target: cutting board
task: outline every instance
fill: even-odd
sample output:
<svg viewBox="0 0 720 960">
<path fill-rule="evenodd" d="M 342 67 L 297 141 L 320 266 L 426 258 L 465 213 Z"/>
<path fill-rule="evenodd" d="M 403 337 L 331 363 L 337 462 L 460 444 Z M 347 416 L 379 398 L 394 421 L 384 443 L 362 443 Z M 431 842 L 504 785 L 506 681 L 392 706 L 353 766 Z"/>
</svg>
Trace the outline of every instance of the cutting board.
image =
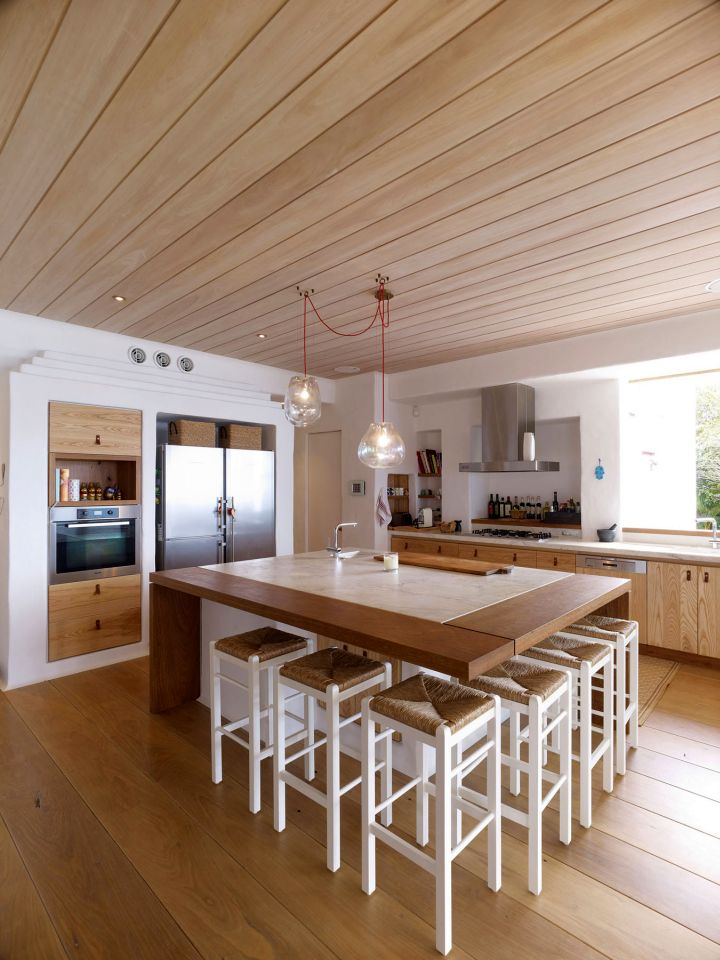
<svg viewBox="0 0 720 960">
<path fill-rule="evenodd" d="M 491 563 L 482 561 L 427 555 L 409 552 L 399 553 L 399 563 L 405 565 L 411 565 L 453 572 L 458 572 L 482 576 L 497 574 L 507 574 L 512 571 L 513 565 Z M 374 560 L 383 561 L 383 555 L 375 555 Z"/>
</svg>

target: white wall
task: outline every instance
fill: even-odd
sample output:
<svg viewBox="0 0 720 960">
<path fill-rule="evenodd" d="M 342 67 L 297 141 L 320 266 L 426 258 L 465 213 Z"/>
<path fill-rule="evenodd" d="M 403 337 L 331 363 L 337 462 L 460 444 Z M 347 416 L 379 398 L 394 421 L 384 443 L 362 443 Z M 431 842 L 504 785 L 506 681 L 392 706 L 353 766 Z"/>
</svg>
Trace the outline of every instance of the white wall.
<svg viewBox="0 0 720 960">
<path fill-rule="evenodd" d="M 151 354 L 159 345 L 7 311 L 0 311 L 0 383 L 4 401 L 0 418 L 0 463 L 7 463 L 6 502 L 0 518 L 0 574 L 3 580 L 0 601 L 0 683 L 14 687 L 144 654 L 147 649 L 147 581 L 144 588 L 143 643 L 47 664 L 47 512 L 48 402 L 54 400 L 142 409 L 143 417 L 142 453 L 143 570 L 146 574 L 154 568 L 154 479 L 157 413 L 163 413 L 237 420 L 275 425 L 277 432 L 277 553 L 292 553 L 292 467 L 294 432 L 271 394 L 283 393 L 290 372 L 166 346 L 174 361 L 181 352 L 192 357 L 196 364 L 193 374 L 182 374 L 174 366 L 163 371 L 150 363 L 136 369 L 127 358 L 128 346 L 139 343 Z M 326 381 L 320 385 L 326 398 L 334 399 L 334 384 Z"/>
</svg>

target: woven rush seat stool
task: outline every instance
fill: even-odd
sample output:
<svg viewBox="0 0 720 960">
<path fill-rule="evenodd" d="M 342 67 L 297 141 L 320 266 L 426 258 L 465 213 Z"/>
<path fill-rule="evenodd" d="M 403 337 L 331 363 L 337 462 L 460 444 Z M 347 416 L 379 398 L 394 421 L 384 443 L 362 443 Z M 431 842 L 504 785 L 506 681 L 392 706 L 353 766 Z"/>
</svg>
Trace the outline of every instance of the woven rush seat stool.
<svg viewBox="0 0 720 960">
<path fill-rule="evenodd" d="M 295 658 L 305 655 L 314 643 L 305 638 L 285 632 L 273 627 L 263 627 L 210 642 L 211 689 L 211 735 L 212 779 L 215 784 L 222 781 L 222 739 L 227 736 L 249 751 L 249 810 L 257 814 L 261 805 L 261 761 L 273 754 L 272 697 L 273 685 L 272 681 L 273 671 L 279 666 Z M 247 695 L 247 716 L 222 724 L 222 682 L 241 688 Z M 222 663 L 232 663 L 243 670 L 247 678 L 245 683 L 222 673 Z M 266 718 L 268 723 L 268 738 L 264 745 L 261 739 L 261 721 Z M 309 708 L 306 702 L 306 711 L 302 721 L 306 731 L 310 726 Z M 247 726 L 248 740 L 239 737 L 235 731 Z M 308 736 L 306 732 L 293 735 L 294 742 Z M 262 708 L 262 693 L 261 686 L 265 686 L 266 706 Z"/>
<path fill-rule="evenodd" d="M 518 659 L 534 662 L 539 661 L 567 671 L 570 675 L 573 701 L 573 718 L 577 717 L 579 732 L 579 755 L 572 753 L 572 759 L 578 762 L 580 782 L 580 824 L 588 829 L 592 822 L 592 770 L 602 758 L 603 764 L 603 790 L 612 793 L 614 772 L 613 765 L 614 661 L 613 651 L 605 644 L 588 642 L 563 632 L 552 635 L 525 651 Z M 599 678 L 603 699 L 603 711 L 594 711 L 592 704 L 593 681 Z M 601 716 L 601 726 L 595 726 L 592 719 L 596 715 Z M 599 734 L 599 742 L 593 750 L 592 735 Z"/>
<path fill-rule="evenodd" d="M 542 888 L 542 815 L 553 797 L 559 793 L 560 811 L 559 840 L 568 845 L 571 839 L 571 719 L 572 715 L 571 682 L 566 672 L 517 658 L 512 658 L 468 683 L 469 687 L 499 697 L 502 707 L 509 712 L 509 754 L 501 754 L 501 762 L 510 768 L 510 793 L 516 796 L 520 793 L 521 772 L 528 776 L 528 798 L 526 810 L 502 803 L 502 816 L 528 828 L 528 889 L 538 896 Z M 559 755 L 559 773 L 545 769 L 544 760 L 549 749 Z M 521 744 L 524 740 L 528 746 L 528 762 L 521 761 Z M 547 792 L 543 792 L 544 779 L 552 784 Z"/>
<path fill-rule="evenodd" d="M 615 666 L 615 731 L 616 735 L 615 756 L 615 769 L 618 774 L 624 775 L 626 771 L 626 757 L 628 746 L 634 748 L 638 747 L 638 681 L 639 659 L 639 628 L 637 622 L 598 615 L 589 615 L 566 628 L 563 632 L 583 639 L 605 643 L 611 646 L 614 652 Z"/>
<path fill-rule="evenodd" d="M 376 840 L 380 840 L 435 876 L 436 896 L 436 947 L 441 954 L 446 955 L 452 947 L 452 860 L 484 830 L 488 829 L 488 887 L 497 892 L 501 883 L 500 746 L 500 703 L 498 699 L 449 681 L 420 673 L 401 682 L 363 702 L 362 739 L 362 889 L 372 895 L 376 886 Z M 394 793 L 388 792 L 376 803 L 376 745 L 390 729 L 417 741 L 418 774 Z M 434 857 L 391 831 L 388 824 L 377 822 L 377 816 L 385 814 L 395 802 L 412 789 L 416 789 L 417 837 L 420 847 L 428 843 L 428 794 L 435 797 L 435 852 Z M 479 804 L 475 792 L 462 786 L 462 777 L 483 762 L 487 763 L 487 797 Z M 477 821 L 464 837 L 453 834 L 453 819 L 458 813 L 468 815 Z M 426 751 L 434 749 L 436 763 L 435 784 L 429 782 Z M 461 744 L 472 736 L 485 738 L 479 747 L 474 743 L 470 754 L 463 759 Z"/>
<path fill-rule="evenodd" d="M 342 796 L 361 782 L 360 775 L 341 787 L 340 780 L 340 730 L 360 717 L 360 711 L 340 720 L 340 704 L 347 699 L 374 687 L 389 688 L 391 681 L 391 665 L 330 646 L 286 663 L 275 672 L 274 715 L 277 744 L 274 755 L 274 826 L 279 833 L 285 829 L 285 785 L 290 785 L 326 809 L 327 827 L 327 868 L 334 873 L 340 866 L 340 801 Z M 310 729 L 307 746 L 291 755 L 286 755 L 284 734 L 286 713 L 284 697 L 287 690 L 302 694 L 314 705 L 316 699 L 324 699 L 326 706 L 326 736 L 315 741 L 313 725 Z M 307 782 L 315 777 L 314 752 L 326 744 L 326 793 L 322 792 Z M 384 760 L 379 766 L 384 792 L 391 792 L 391 733 L 384 740 Z M 302 757 L 306 757 L 305 780 L 286 770 L 287 764 Z M 343 745 L 342 752 L 359 759 L 360 755 Z"/>
</svg>

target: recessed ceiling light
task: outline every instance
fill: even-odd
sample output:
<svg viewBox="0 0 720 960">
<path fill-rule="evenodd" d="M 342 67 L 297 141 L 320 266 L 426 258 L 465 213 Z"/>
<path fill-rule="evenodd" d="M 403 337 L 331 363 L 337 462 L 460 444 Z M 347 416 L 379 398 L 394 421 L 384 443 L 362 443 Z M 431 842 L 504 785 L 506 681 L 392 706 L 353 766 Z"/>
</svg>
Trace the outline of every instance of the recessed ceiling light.
<svg viewBox="0 0 720 960">
<path fill-rule="evenodd" d="M 713 293 L 716 292 L 720 292 L 720 276 L 705 285 L 705 291 Z"/>
<path fill-rule="evenodd" d="M 257 338 L 261 340 L 267 339 L 267 335 L 263 333 L 259 333 L 258 335 L 257 333 Z"/>
<path fill-rule="evenodd" d="M 124 296 L 120 295 L 113 295 L 113 299 L 117 302 L 123 302 L 127 299 Z"/>
<path fill-rule="evenodd" d="M 334 368 L 335 372 L 347 374 L 352 374 L 360 372 L 360 367 L 351 365 L 341 365 Z"/>
</svg>

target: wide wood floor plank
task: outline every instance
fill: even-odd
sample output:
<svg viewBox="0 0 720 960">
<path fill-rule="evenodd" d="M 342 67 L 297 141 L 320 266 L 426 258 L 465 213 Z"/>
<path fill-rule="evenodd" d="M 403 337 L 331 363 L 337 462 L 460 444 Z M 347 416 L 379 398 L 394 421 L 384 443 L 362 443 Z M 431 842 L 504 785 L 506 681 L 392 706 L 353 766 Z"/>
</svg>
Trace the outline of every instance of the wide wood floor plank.
<svg viewBox="0 0 720 960">
<path fill-rule="evenodd" d="M 48 683 L 11 691 L 7 697 L 85 801 L 204 957 L 227 960 L 251 957 L 321 958 L 328 960 L 333 955 L 258 884 L 237 862 L 209 837 L 158 786 L 140 772 L 106 737 L 93 728 L 72 704 Z"/>
<path fill-rule="evenodd" d="M 65 949 L 70 957 L 157 960 L 174 957 L 196 960 L 199 956 L 150 890 L 8 702 L 9 694 L 0 697 L 0 811 Z M 23 950 L 0 954 L 9 960 L 33 955 L 32 928 L 14 933 L 14 937 L 27 937 Z M 4 914 L 0 927 L 5 927 L 8 914 Z"/>
<path fill-rule="evenodd" d="M 66 960 L 67 955 L 63 949 L 57 934 L 17 850 L 2 818 L 0 816 L 0 919 L 0 958 L 22 957 L 26 960 Z"/>
<path fill-rule="evenodd" d="M 639 743 L 641 747 L 669 757 L 673 757 L 704 768 L 720 773 L 720 749 L 661 729 L 644 724 L 640 729 Z"/>
<path fill-rule="evenodd" d="M 720 802 L 720 772 L 712 771 L 701 765 L 697 765 L 685 759 L 671 757 L 655 751 L 640 747 L 629 752 L 627 763 L 628 769 L 637 774 L 660 781 L 716 802 Z"/>
<path fill-rule="evenodd" d="M 645 721 L 645 725 L 684 737 L 720 749 L 720 729 L 704 722 L 696 717 L 688 715 L 687 711 L 693 709 L 685 704 L 669 703 L 666 708 L 661 701 L 660 705 L 654 709 L 649 718 Z"/>
<path fill-rule="evenodd" d="M 367 959 L 368 941 L 382 943 L 382 958 L 404 960 L 408 955 L 434 957 L 434 927 L 401 907 L 381 890 L 373 899 L 362 893 L 359 873 L 347 867 L 334 876 L 325 868 L 325 848 L 291 823 L 283 835 L 275 833 L 269 804 L 257 817 L 247 811 L 247 788 L 228 776 L 220 786 L 211 783 L 207 759 L 153 715 L 145 714 L 103 678 L 85 673 L 55 681 L 55 685 L 142 770 L 162 787 L 209 834 L 239 861 L 260 883 L 302 921 L 311 926 L 330 949 L 343 958 Z M 464 951 L 456 947 L 457 957 L 469 957 Z"/>
</svg>

